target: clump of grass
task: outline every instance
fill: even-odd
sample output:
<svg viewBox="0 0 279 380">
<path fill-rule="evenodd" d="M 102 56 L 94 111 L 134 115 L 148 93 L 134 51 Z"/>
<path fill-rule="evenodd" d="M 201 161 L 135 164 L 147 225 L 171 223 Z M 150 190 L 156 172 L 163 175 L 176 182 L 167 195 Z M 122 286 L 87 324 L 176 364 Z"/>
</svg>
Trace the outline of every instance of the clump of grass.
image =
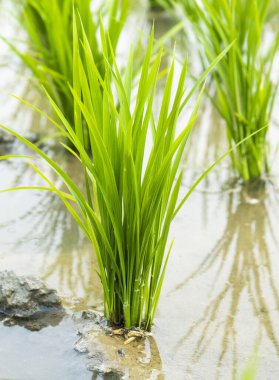
<svg viewBox="0 0 279 380">
<path fill-rule="evenodd" d="M 104 75 L 104 63 L 100 43 L 97 37 L 99 33 L 101 16 L 101 9 L 93 17 L 91 9 L 91 0 L 16 0 L 21 7 L 20 16 L 21 24 L 27 33 L 29 41 L 29 51 L 22 53 L 15 49 L 23 61 L 32 71 L 39 84 L 43 86 L 61 110 L 71 125 L 74 126 L 74 104 L 72 95 L 69 89 L 68 82 L 72 85 L 74 80 L 73 35 L 73 6 L 77 10 L 83 23 L 83 27 L 87 35 L 96 64 L 101 75 Z M 107 22 L 106 31 L 110 39 L 113 51 L 115 51 L 119 37 L 126 20 L 128 12 L 128 4 L 129 0 L 112 0 L 107 3 L 105 9 L 102 13 L 105 17 Z M 111 60 L 110 55 L 107 59 Z"/>
<path fill-rule="evenodd" d="M 230 147 L 237 143 L 261 128 L 269 125 L 273 108 L 275 95 L 277 90 L 277 84 L 272 82 L 272 70 L 279 39 L 277 34 L 275 41 L 266 53 L 264 52 L 263 35 L 270 0 L 231 0 L 227 1 L 219 0 L 205 0 L 201 3 L 196 0 L 179 0 L 184 5 L 185 15 L 190 3 L 192 10 L 190 19 L 203 48 L 205 57 L 209 61 L 232 41 L 236 41 L 226 58 L 220 63 L 213 74 L 217 95 L 210 98 L 225 122 L 228 140 Z M 231 153 L 232 164 L 234 168 L 245 181 L 258 177 L 269 170 L 267 136 L 268 128 L 264 128 Z"/>
<path fill-rule="evenodd" d="M 173 95 L 174 61 L 167 72 L 164 92 L 158 117 L 153 114 L 153 105 L 158 80 L 165 74 L 160 71 L 162 49 L 153 57 L 153 32 L 152 32 L 141 69 L 137 88 L 132 92 L 133 66 L 133 53 L 129 55 L 124 76 L 120 74 L 109 37 L 101 26 L 102 58 L 105 73 L 101 74 L 85 30 L 74 22 L 73 59 L 73 69 L 76 74 L 71 89 L 75 111 L 74 130 L 59 105 L 49 96 L 52 105 L 63 126 L 52 120 L 59 130 L 66 135 L 70 143 L 75 149 L 67 148 L 80 163 L 81 170 L 84 174 L 84 184 L 74 182 L 69 174 L 35 145 L 9 129 L 2 127 L 17 137 L 47 162 L 63 181 L 67 190 L 63 191 L 58 188 L 31 162 L 30 166 L 49 184 L 41 189 L 57 193 L 77 223 L 91 242 L 97 257 L 100 278 L 104 292 L 104 313 L 113 325 L 122 325 L 128 328 L 135 326 L 150 330 L 156 311 L 172 244 L 168 247 L 168 236 L 171 223 L 178 211 L 205 174 L 196 181 L 179 204 L 178 197 L 182 179 L 180 164 L 181 158 L 197 115 L 200 96 L 188 122 L 180 131 L 175 130 L 179 115 L 195 91 L 201 84 L 205 76 L 224 55 L 228 49 L 221 53 L 186 96 L 184 86 L 187 68 L 186 61 L 181 69 L 177 86 Z M 89 135 L 90 153 L 84 147 L 84 123 Z"/>
</svg>

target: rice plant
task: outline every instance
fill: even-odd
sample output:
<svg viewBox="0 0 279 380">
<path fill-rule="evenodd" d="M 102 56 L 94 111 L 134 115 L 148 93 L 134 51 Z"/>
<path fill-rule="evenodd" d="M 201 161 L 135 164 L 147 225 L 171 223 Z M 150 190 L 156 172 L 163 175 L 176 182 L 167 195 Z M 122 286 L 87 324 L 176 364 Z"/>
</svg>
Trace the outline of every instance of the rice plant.
<svg viewBox="0 0 279 380">
<path fill-rule="evenodd" d="M 69 88 L 68 83 L 73 84 L 73 69 L 74 65 L 73 54 L 73 4 L 80 16 L 99 71 L 103 76 L 104 72 L 104 66 L 103 57 L 101 53 L 101 47 L 97 37 L 99 32 L 101 16 L 101 9 L 93 17 L 90 5 L 92 0 L 43 0 L 39 1 L 35 0 L 17 0 L 19 6 L 21 6 L 20 17 L 21 24 L 27 33 L 29 44 L 29 50 L 24 53 L 20 52 L 13 45 L 12 47 L 18 54 L 22 60 L 32 71 L 39 84 L 43 86 L 62 111 L 71 125 L 74 126 L 74 111 L 73 98 Z M 107 22 L 106 30 L 111 42 L 114 51 L 115 51 L 119 37 L 126 20 L 129 8 L 128 5 L 129 0 L 112 0 L 107 3 L 106 8 L 102 13 Z M 111 61 L 111 56 L 107 58 Z"/>
<path fill-rule="evenodd" d="M 267 17 L 270 0 L 205 0 L 201 3 L 197 0 L 180 0 L 186 14 L 190 4 L 192 10 L 190 20 L 203 49 L 205 60 L 209 61 L 232 41 L 236 41 L 226 58 L 220 63 L 213 74 L 217 95 L 211 95 L 212 102 L 219 112 L 225 123 L 228 141 L 230 147 L 252 133 L 264 126 L 269 125 L 273 108 L 275 95 L 277 90 L 277 84 L 273 83 L 271 74 L 278 45 L 279 37 L 278 33 L 268 50 L 264 44 L 264 28 Z M 268 127 L 253 136 L 231 153 L 231 159 L 234 168 L 245 181 L 260 176 L 269 171 L 267 135 Z"/>
<path fill-rule="evenodd" d="M 180 164 L 181 158 L 197 115 L 200 95 L 189 119 L 182 130 L 177 131 L 176 126 L 179 115 L 207 74 L 226 53 L 230 46 L 219 55 L 186 96 L 184 86 L 187 69 L 187 62 L 182 66 L 177 85 L 173 94 L 174 69 L 174 59 L 168 71 L 160 71 L 162 48 L 153 56 L 153 32 L 152 32 L 141 69 L 137 88 L 132 92 L 133 68 L 133 53 L 131 52 L 126 66 L 125 75 L 121 75 L 115 59 L 114 50 L 109 37 L 101 26 L 102 56 L 105 71 L 101 74 L 86 33 L 81 24 L 74 22 L 73 43 L 73 69 L 75 76 L 71 90 L 74 106 L 74 130 L 59 105 L 49 94 L 50 101 L 63 126 L 49 118 L 66 137 L 74 148 L 66 147 L 79 162 L 81 170 L 84 174 L 84 183 L 75 183 L 68 173 L 38 147 L 8 128 L 1 127 L 17 137 L 48 163 L 63 181 L 67 190 L 61 191 L 33 162 L 28 163 L 46 181 L 47 186 L 35 187 L 47 191 L 53 191 L 58 195 L 92 244 L 96 254 L 99 270 L 99 274 L 104 293 L 104 313 L 112 325 L 122 325 L 128 328 L 135 326 L 150 330 L 156 311 L 172 243 L 169 247 L 168 237 L 171 222 L 183 204 L 205 174 L 196 181 L 183 199 L 178 204 L 178 197 L 182 179 Z M 158 118 L 153 114 L 153 105 L 157 83 L 164 76 L 165 86 Z M 84 123 L 89 134 L 90 152 L 84 148 Z"/>
</svg>

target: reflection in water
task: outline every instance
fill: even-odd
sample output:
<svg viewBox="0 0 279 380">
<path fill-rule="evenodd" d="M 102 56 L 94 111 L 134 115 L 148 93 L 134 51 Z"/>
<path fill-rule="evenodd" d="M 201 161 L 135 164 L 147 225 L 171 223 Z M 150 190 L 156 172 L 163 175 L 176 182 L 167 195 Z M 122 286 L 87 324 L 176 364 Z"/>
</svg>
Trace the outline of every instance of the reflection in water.
<svg viewBox="0 0 279 380">
<path fill-rule="evenodd" d="M 90 372 L 86 370 L 86 357 L 76 353 L 72 348 L 76 338 L 75 327 L 71 318 L 65 317 L 58 326 L 45 328 L 38 332 L 32 332 L 18 326 L 6 327 L 0 323 L 0 335 L 1 339 L 0 352 L 0 379 L 20 380 L 88 380 L 92 377 Z"/>
<path fill-rule="evenodd" d="M 224 125 L 216 109 L 212 108 L 208 102 L 204 102 L 200 108 L 200 117 L 199 117 L 195 127 L 192 132 L 190 142 L 190 148 L 185 152 L 184 161 L 186 165 L 190 160 L 192 168 L 200 168 L 205 169 L 227 151 L 227 144 Z M 218 175 L 219 170 L 215 172 Z M 206 176 L 205 181 L 208 180 Z M 220 164 L 224 166 L 224 163 Z"/>
<path fill-rule="evenodd" d="M 28 191 L 9 194 L 10 205 L 4 202 L 4 195 L 1 195 L 2 210 L 5 216 L 1 218 L 0 231 L 1 242 L 8 252 L 20 252 L 28 249 L 40 256 L 40 269 L 35 272 L 53 286 L 59 289 L 59 293 L 65 296 L 65 301 L 69 297 L 69 305 L 73 304 L 76 298 L 79 303 L 79 307 L 97 302 L 97 307 L 101 302 L 102 293 L 99 279 L 96 270 L 95 256 L 91 245 L 85 238 L 82 232 L 57 196 L 50 192 Z M 15 187 L 27 185 L 35 186 L 41 184 L 40 179 L 26 164 L 16 160 L 0 162 L 1 172 L 6 181 L 1 183 L 1 187 Z M 78 183 L 82 183 L 82 174 L 79 169 L 76 160 L 63 152 L 57 153 L 57 149 L 47 151 L 49 155 L 62 162 L 63 167 L 69 172 L 71 172 Z M 0 152 L 0 154 L 12 153 L 14 148 L 19 154 L 19 146 L 10 145 Z M 63 186 L 58 179 L 54 178 L 54 174 L 49 171 L 48 175 L 59 187 Z M 17 234 L 7 235 L 9 229 L 15 230 Z M 19 199 L 25 199 L 24 204 Z M 45 173 L 48 168 L 44 168 Z M 82 304 L 80 299 L 82 296 Z"/>
<path fill-rule="evenodd" d="M 279 202 L 276 192 L 270 183 L 262 182 L 243 187 L 239 193 L 228 193 L 227 212 L 228 217 L 223 234 L 208 256 L 188 278 L 174 289 L 184 288 L 188 283 L 201 280 L 201 276 L 205 277 L 210 273 L 208 298 L 202 315 L 178 342 L 176 346 L 176 350 L 191 340 L 194 344 L 191 363 L 188 367 L 189 373 L 194 370 L 195 365 L 199 365 L 203 355 L 208 354 L 213 350 L 217 351 L 217 361 L 214 365 L 217 371 L 216 378 L 220 378 L 218 372 L 221 366 L 231 361 L 233 379 L 237 379 L 237 374 L 243 363 L 243 359 L 239 360 L 239 353 L 243 347 L 238 341 L 244 335 L 247 342 L 251 337 L 251 351 L 255 348 L 261 355 L 261 345 L 263 338 L 268 338 L 279 357 L 279 334 L 278 330 L 279 300 L 278 278 L 273 265 L 276 260 L 279 246 L 277 237 L 273 227 L 274 215 L 278 221 L 279 213 Z M 241 325 L 242 319 L 247 319 L 248 314 L 257 321 L 247 326 Z M 251 332 L 257 326 L 255 335 Z"/>
<path fill-rule="evenodd" d="M 0 314 L 0 321 L 6 326 L 20 326 L 30 331 L 39 331 L 50 326 L 53 327 L 58 326 L 65 316 L 66 315 L 64 310 L 60 310 L 55 312 L 40 313 L 36 313 L 33 317 L 23 318 L 7 317 L 6 315 Z"/>
</svg>

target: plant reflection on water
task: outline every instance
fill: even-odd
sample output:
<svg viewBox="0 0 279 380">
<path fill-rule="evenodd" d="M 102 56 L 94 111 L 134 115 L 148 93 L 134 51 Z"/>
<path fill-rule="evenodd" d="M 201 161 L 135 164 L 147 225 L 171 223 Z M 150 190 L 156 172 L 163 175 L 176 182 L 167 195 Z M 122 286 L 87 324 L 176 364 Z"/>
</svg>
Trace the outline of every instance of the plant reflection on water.
<svg viewBox="0 0 279 380">
<path fill-rule="evenodd" d="M 218 370 L 227 360 L 231 360 L 232 368 L 232 379 L 236 378 L 239 370 L 243 365 L 243 358 L 238 357 L 241 351 L 238 343 L 239 337 L 243 332 L 248 343 L 261 355 L 261 344 L 264 337 L 268 338 L 279 357 L 279 333 L 278 329 L 279 305 L 279 284 L 275 266 L 279 247 L 279 242 L 275 232 L 274 219 L 279 218 L 279 204 L 278 195 L 270 182 L 260 183 L 243 186 L 239 193 L 229 192 L 227 202 L 227 222 L 222 235 L 211 251 L 194 272 L 184 281 L 177 286 L 175 290 L 185 289 L 190 282 L 199 281 L 210 272 L 210 278 L 208 296 L 202 315 L 186 332 L 176 345 L 176 349 L 190 340 L 194 341 L 194 346 L 192 354 L 192 363 L 187 367 L 190 371 L 198 364 L 203 356 L 211 351 L 218 350 L 216 368 L 218 378 Z M 256 322 L 242 329 L 241 322 L 242 316 L 246 321 L 248 312 L 252 318 L 256 318 Z M 257 326 L 256 335 L 250 333 Z M 220 337 L 219 347 L 217 337 Z"/>
<path fill-rule="evenodd" d="M 94 303 L 100 304 L 102 295 L 100 283 L 96 270 L 95 255 L 83 234 L 56 195 L 49 192 L 31 192 L 18 192 L 14 193 L 14 198 L 25 199 L 26 195 L 33 206 L 21 209 L 13 207 L 13 212 L 2 221 L 0 228 L 5 236 L 5 230 L 15 227 L 19 232 L 16 239 L 5 238 L 10 252 L 19 252 L 21 247 L 25 250 L 27 240 L 34 240 L 36 255 L 40 256 L 40 266 L 39 273 L 40 277 L 56 287 L 62 295 L 66 296 L 65 300 L 71 306 L 75 297 L 82 308 Z M 14 160 L 0 163 L 2 173 L 7 172 L 7 177 L 11 179 L 8 186 L 12 187 L 23 186 L 28 183 L 34 186 L 40 185 L 39 181 L 32 170 L 23 163 Z M 63 165 L 76 176 L 77 181 L 81 181 L 82 176 L 74 159 L 64 154 L 57 155 L 55 148 L 52 153 L 58 159 L 63 161 Z M 13 152 L 13 144 L 5 147 L 4 155 Z M 6 242 L 2 238 L 2 243 Z"/>
</svg>

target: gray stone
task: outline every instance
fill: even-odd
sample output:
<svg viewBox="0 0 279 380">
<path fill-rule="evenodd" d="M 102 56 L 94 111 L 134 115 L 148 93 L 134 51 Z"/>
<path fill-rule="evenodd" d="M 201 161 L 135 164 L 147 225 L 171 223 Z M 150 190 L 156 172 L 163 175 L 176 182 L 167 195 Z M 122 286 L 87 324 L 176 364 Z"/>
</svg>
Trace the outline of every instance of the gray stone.
<svg viewBox="0 0 279 380">
<path fill-rule="evenodd" d="M 75 344 L 74 347 L 75 350 L 80 353 L 87 353 L 88 351 L 88 343 L 85 339 L 84 340 L 82 336 Z"/>
<path fill-rule="evenodd" d="M 117 380 L 121 380 L 123 378 L 124 374 L 118 370 L 116 369 L 111 368 L 107 366 L 103 363 L 99 365 L 93 364 L 94 363 L 89 363 L 87 366 L 87 370 L 88 370 L 102 376 L 106 376 L 107 379 L 109 374 L 109 378 Z"/>
<path fill-rule="evenodd" d="M 8 271 L 0 272 L 0 313 L 11 317 L 20 318 L 28 318 L 40 313 L 44 313 L 50 310 L 57 309 L 62 309 L 61 302 L 55 290 L 47 288 L 47 287 L 42 281 L 32 277 L 17 276 L 14 272 Z"/>
</svg>

